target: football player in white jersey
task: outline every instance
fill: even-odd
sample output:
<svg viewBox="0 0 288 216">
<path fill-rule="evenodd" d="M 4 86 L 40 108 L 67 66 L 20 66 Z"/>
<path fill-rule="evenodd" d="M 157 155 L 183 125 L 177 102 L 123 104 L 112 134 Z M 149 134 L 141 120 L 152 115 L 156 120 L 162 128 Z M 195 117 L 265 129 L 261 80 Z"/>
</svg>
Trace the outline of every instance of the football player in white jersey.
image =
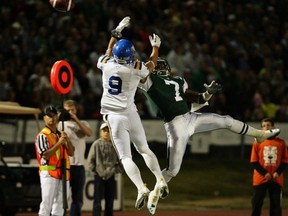
<svg viewBox="0 0 288 216">
<path fill-rule="evenodd" d="M 112 32 L 112 36 L 105 54 L 100 57 L 96 66 L 102 70 L 102 76 L 103 92 L 101 102 L 101 113 L 104 119 L 108 124 L 111 133 L 112 141 L 115 147 L 119 157 L 128 176 L 138 189 L 138 194 L 135 206 L 136 209 L 141 209 L 147 200 L 147 207 L 151 215 L 154 215 L 158 201 L 159 196 L 167 196 L 169 192 L 168 187 L 162 175 L 158 161 L 154 153 L 150 150 L 146 139 L 145 132 L 135 105 L 134 100 L 135 93 L 140 80 L 148 76 L 153 70 L 157 61 L 158 56 L 158 52 L 161 42 L 160 38 L 155 34 L 148 37 L 152 46 L 152 51 L 148 62 L 144 63 L 135 59 L 135 49 L 131 41 L 124 39 L 120 39 L 122 30 L 130 24 L 130 17 L 125 17 Z M 147 166 L 156 177 L 156 183 L 153 192 L 153 196 L 149 196 L 150 191 L 143 182 L 140 171 L 132 159 L 131 148 L 131 141 L 136 149 L 143 157 Z"/>
<path fill-rule="evenodd" d="M 139 88 L 143 89 L 146 96 L 147 96 L 158 109 L 161 118 L 163 119 L 167 137 L 167 155 L 168 163 L 167 168 L 163 170 L 163 175 L 167 183 L 168 182 L 177 175 L 180 169 L 189 137 L 197 133 L 210 131 L 218 129 L 227 129 L 235 133 L 254 137 L 259 143 L 268 138 L 276 136 L 280 133 L 280 129 L 273 129 L 264 131 L 256 129 L 245 123 L 235 119 L 227 115 L 219 115 L 215 113 L 196 113 L 197 108 L 192 107 L 191 111 L 188 105 L 188 102 L 196 102 L 198 109 L 207 104 L 213 94 L 221 90 L 221 85 L 212 80 L 211 85 L 203 84 L 207 91 L 203 93 L 195 92 L 188 88 L 188 85 L 184 78 L 170 75 L 171 70 L 168 62 L 164 59 L 159 58 L 153 73 L 139 84 Z"/>
</svg>

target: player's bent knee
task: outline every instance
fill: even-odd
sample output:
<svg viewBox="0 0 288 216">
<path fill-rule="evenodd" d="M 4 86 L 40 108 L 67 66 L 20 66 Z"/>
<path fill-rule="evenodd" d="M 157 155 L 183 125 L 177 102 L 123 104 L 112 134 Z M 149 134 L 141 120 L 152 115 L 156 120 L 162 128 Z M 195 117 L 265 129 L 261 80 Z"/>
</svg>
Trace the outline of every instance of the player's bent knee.
<svg viewBox="0 0 288 216">
<path fill-rule="evenodd" d="M 226 116 L 223 116 L 225 124 L 228 128 L 232 126 L 233 122 L 234 119 L 230 116 L 228 115 L 224 115 Z"/>
<path fill-rule="evenodd" d="M 148 146 L 140 146 L 142 147 L 138 147 L 136 150 L 141 154 L 150 154 L 151 150 L 151 148 L 150 150 Z"/>
<path fill-rule="evenodd" d="M 179 174 L 179 169 L 174 169 L 172 170 L 165 170 L 166 174 L 167 175 L 172 178 L 177 176 L 178 172 Z"/>
<path fill-rule="evenodd" d="M 120 158 L 120 161 L 123 163 L 132 161 L 132 158 L 128 156 L 122 156 L 122 158 Z"/>
</svg>

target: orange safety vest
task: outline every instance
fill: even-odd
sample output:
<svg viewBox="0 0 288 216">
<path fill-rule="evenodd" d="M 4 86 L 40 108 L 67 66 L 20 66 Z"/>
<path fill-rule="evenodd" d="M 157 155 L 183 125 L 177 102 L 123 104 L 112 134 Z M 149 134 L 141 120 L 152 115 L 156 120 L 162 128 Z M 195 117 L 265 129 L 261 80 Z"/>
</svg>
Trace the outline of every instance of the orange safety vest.
<svg viewBox="0 0 288 216">
<path fill-rule="evenodd" d="M 67 150 L 61 146 L 56 152 L 56 153 L 49 158 L 48 165 L 41 165 L 41 158 L 37 151 L 36 144 L 35 142 L 35 147 L 37 159 L 40 166 L 39 167 L 39 173 L 43 170 L 44 170 L 48 171 L 51 176 L 55 178 L 60 179 L 62 178 L 62 168 L 61 170 L 62 164 L 63 154 L 64 152 L 64 157 L 66 161 L 66 180 L 70 180 L 70 163 L 68 155 Z M 53 133 L 51 131 L 49 128 L 46 127 L 40 131 L 38 135 L 42 133 L 46 135 L 50 148 L 58 142 L 59 138 Z"/>
</svg>

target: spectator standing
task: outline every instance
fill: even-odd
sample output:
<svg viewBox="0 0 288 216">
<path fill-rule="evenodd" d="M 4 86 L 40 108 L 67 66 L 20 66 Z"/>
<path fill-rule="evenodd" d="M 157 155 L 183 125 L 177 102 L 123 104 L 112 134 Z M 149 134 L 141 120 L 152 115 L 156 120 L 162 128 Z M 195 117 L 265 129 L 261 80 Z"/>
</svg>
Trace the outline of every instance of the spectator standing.
<svg viewBox="0 0 288 216">
<path fill-rule="evenodd" d="M 250 161 L 252 164 L 254 169 L 253 176 L 253 186 L 254 190 L 252 200 L 252 212 L 251 216 L 260 216 L 263 203 L 266 193 L 268 190 L 270 201 L 270 216 L 282 216 L 281 201 L 282 197 L 283 177 L 283 170 L 287 167 L 288 159 L 287 148 L 286 144 L 284 140 L 277 137 L 272 137 L 267 139 L 260 143 L 255 141 L 252 146 L 251 157 Z M 266 118 L 261 121 L 261 130 L 270 130 L 274 128 L 274 122 L 271 118 Z"/>
<path fill-rule="evenodd" d="M 71 176 L 70 183 L 71 189 L 72 201 L 70 211 L 70 216 L 81 216 L 81 209 L 83 205 L 83 193 L 85 182 L 85 169 L 84 165 L 86 145 L 86 137 L 90 137 L 92 135 L 92 131 L 88 122 L 81 120 L 77 117 L 77 111 L 76 102 L 73 100 L 66 100 L 63 105 L 65 110 L 69 112 L 70 120 L 64 122 L 64 130 L 66 133 L 75 149 L 74 156 L 70 157 L 71 169 L 70 168 Z M 62 122 L 59 122 L 58 128 L 62 128 Z"/>
<path fill-rule="evenodd" d="M 111 141 L 111 137 L 107 123 L 102 123 L 100 127 L 100 138 L 94 141 L 89 151 L 88 158 L 87 157 L 89 169 L 95 174 L 94 181 L 94 193 L 93 212 L 93 216 L 101 216 L 101 201 L 104 196 L 105 201 L 105 205 L 104 216 L 113 216 L 113 207 L 116 190 L 115 174 L 122 172 L 122 166 L 119 160 L 116 152 Z"/>
<path fill-rule="evenodd" d="M 67 135 L 64 131 L 57 130 L 58 118 L 57 110 L 54 106 L 50 105 L 44 108 L 43 114 L 43 118 L 45 123 L 45 127 L 38 133 L 35 139 L 35 147 L 36 155 L 39 165 L 39 169 L 41 189 L 41 198 L 42 200 L 40 204 L 39 215 L 43 216 L 58 215 L 63 215 L 64 213 L 63 203 L 62 172 L 62 158 L 64 157 L 66 160 L 66 166 L 67 170 L 66 175 L 66 179 L 69 180 L 70 178 L 70 165 L 68 156 L 73 156 L 74 152 L 74 148 Z"/>
</svg>

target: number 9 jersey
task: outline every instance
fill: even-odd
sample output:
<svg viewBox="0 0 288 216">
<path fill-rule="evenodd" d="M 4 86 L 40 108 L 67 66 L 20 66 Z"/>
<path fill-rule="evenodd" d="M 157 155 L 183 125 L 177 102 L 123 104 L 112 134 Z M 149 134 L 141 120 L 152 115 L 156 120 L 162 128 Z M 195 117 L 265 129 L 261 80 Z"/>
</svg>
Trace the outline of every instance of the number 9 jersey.
<svg viewBox="0 0 288 216">
<path fill-rule="evenodd" d="M 140 80 L 144 78 L 149 75 L 149 71 L 143 62 L 139 61 L 134 61 L 129 64 L 120 64 L 116 62 L 113 56 L 103 55 L 98 60 L 97 66 L 102 72 L 102 80 L 103 92 L 101 102 L 101 114 L 121 113 L 131 109 L 132 108 L 136 109 L 134 102 L 134 97 Z"/>
</svg>

